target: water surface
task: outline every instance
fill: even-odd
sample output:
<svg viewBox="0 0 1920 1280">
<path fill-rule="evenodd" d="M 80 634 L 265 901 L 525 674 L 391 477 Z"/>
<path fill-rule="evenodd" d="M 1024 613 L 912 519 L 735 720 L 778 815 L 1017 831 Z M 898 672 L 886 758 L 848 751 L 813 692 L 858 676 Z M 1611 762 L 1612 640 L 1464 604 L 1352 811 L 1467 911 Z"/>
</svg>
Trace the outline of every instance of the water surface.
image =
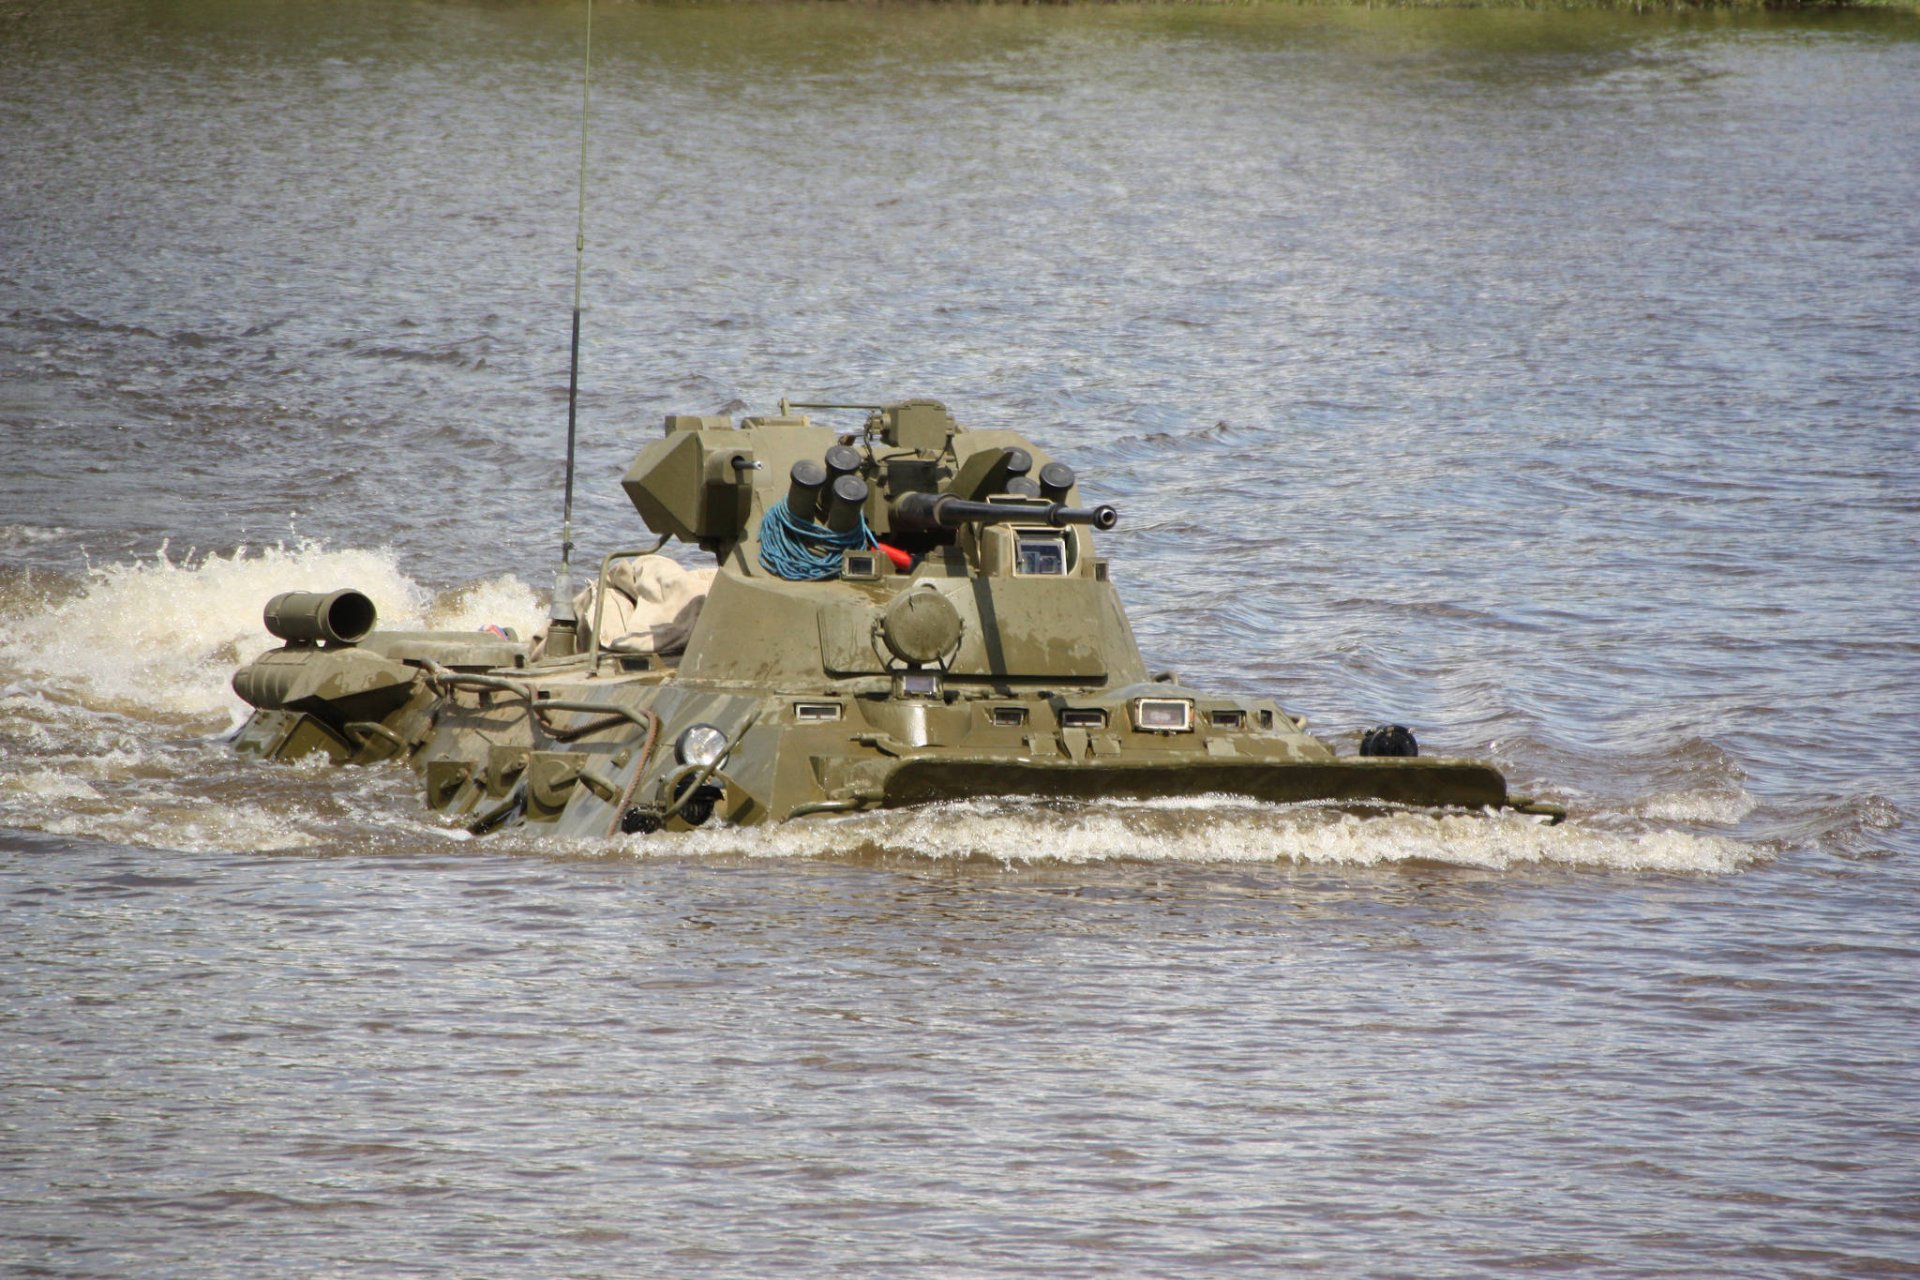
<svg viewBox="0 0 1920 1280">
<path fill-rule="evenodd" d="M 602 5 L 596 13 L 578 527 L 588 557 L 641 536 L 616 480 L 663 414 L 933 394 L 973 425 L 1030 431 L 1124 514 L 1104 543 L 1148 658 L 1205 686 L 1275 694 L 1346 749 L 1366 724 L 1404 720 L 1430 750 L 1484 755 L 1577 816 L 1554 830 L 1513 818 L 1288 810 L 1206 801 L 1075 809 L 1013 801 L 610 845 L 464 838 L 425 815 L 405 774 L 272 768 L 228 759 L 232 666 L 266 646 L 257 610 L 277 589 L 360 585 L 395 624 L 531 624 L 558 544 L 583 10 L 553 5 L 84 3 L 0 11 L 0 1036 L 0 1261 L 17 1275 L 1434 1275 L 1920 1275 L 1914 821 L 1920 781 L 1903 739 L 1920 714 L 1920 28 L 1910 16 Z"/>
</svg>

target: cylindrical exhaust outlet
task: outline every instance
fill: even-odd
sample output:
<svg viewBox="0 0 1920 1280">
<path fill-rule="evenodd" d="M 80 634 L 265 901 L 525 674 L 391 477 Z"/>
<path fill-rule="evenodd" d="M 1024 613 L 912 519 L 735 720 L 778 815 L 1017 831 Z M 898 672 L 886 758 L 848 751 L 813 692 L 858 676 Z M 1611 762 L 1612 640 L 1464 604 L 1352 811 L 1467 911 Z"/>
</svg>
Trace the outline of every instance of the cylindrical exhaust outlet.
<svg viewBox="0 0 1920 1280">
<path fill-rule="evenodd" d="M 266 629 L 273 635 L 293 645 L 321 643 L 349 645 L 357 643 L 373 630 L 377 619 L 375 606 L 368 596 L 354 589 L 341 589 L 328 593 L 306 592 L 285 592 L 270 598 L 263 615 Z"/>
<path fill-rule="evenodd" d="M 841 533 L 849 532 L 858 526 L 869 492 L 867 484 L 856 475 L 841 475 L 833 481 L 830 487 L 825 523 L 829 529 Z"/>
<path fill-rule="evenodd" d="M 1065 502 L 1077 479 L 1075 472 L 1069 465 L 1056 461 L 1044 465 L 1039 472 L 1040 495 L 1049 502 Z"/>
<path fill-rule="evenodd" d="M 788 510 L 795 518 L 811 521 L 819 505 L 821 491 L 827 482 L 827 472 L 822 464 L 809 458 L 795 462 L 790 471 L 790 487 L 786 501 Z"/>
</svg>

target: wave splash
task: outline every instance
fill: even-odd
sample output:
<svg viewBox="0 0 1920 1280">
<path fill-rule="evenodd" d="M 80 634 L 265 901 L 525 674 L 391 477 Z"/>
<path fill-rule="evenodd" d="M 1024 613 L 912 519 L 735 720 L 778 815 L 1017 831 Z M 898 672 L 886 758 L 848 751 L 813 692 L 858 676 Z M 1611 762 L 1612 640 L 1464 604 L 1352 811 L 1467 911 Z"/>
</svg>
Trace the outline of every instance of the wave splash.
<svg viewBox="0 0 1920 1280">
<path fill-rule="evenodd" d="M 1760 849 L 1729 837 L 1680 831 L 1653 824 L 1612 821 L 1599 825 L 1577 821 L 1553 828 L 1516 814 L 1400 810 L 1360 814 L 1324 804 L 1272 805 L 1227 795 L 1072 805 L 1021 799 L 959 801 L 905 810 L 798 821 L 775 829 L 715 829 L 674 837 L 633 837 L 624 847 L 629 854 L 864 859 L 990 860 L 1009 866 L 1106 862 L 1335 865 L 1363 867 L 1429 864 L 1496 870 L 1531 866 L 1723 875 L 1760 861 Z"/>
<path fill-rule="evenodd" d="M 407 576 L 387 549 L 333 549 L 305 542 L 176 559 L 166 552 L 35 590 L 13 581 L 0 592 L 0 825 L 141 846 L 236 852 L 291 850 L 340 853 L 445 847 L 465 833 L 437 823 L 405 770 L 266 767 L 230 756 L 221 740 L 248 712 L 228 686 L 233 670 L 274 644 L 260 622 L 264 601 L 281 590 L 353 586 L 373 597 L 385 626 L 473 631 L 491 623 L 532 631 L 543 612 L 533 588 L 508 575 L 438 592 Z M 995 862 L 1006 866 L 1143 862 L 1373 866 L 1422 863 L 1493 869 L 1534 866 L 1720 874 L 1760 859 L 1758 847 L 1722 835 L 1676 829 L 1676 824 L 1729 821 L 1752 806 L 1740 799 L 1679 794 L 1633 812 L 1595 813 L 1555 829 L 1518 816 L 1400 811 L 1361 816 L 1321 805 L 1277 806 L 1219 796 L 1076 805 L 1016 799 L 958 802 L 908 810 L 807 819 L 773 829 L 709 829 L 682 836 L 637 837 L 611 846 L 510 833 L 474 847 L 542 856 L 666 856 Z"/>
<path fill-rule="evenodd" d="M 16 578 L 0 586 L 0 819 L 1 826 L 150 847 L 242 851 L 312 847 L 367 834 L 365 816 L 353 817 L 345 795 L 367 789 L 378 772 L 268 769 L 232 758 L 221 741 L 250 711 L 229 687 L 233 670 L 278 643 L 265 632 L 260 611 L 277 591 L 354 586 L 372 596 L 386 626 L 474 631 L 490 622 L 531 630 L 542 610 L 532 588 L 509 575 L 438 593 L 401 573 L 390 550 L 332 550 L 312 541 L 176 559 L 164 547 L 154 557 L 91 569 L 83 578 L 49 583 Z"/>
<path fill-rule="evenodd" d="M 312 541 L 175 560 L 164 547 L 151 558 L 92 569 L 64 599 L 19 589 L 0 601 L 0 698 L 40 697 L 107 713 L 207 730 L 236 724 L 246 711 L 227 683 L 235 669 L 278 643 L 264 631 L 260 612 L 270 596 L 289 589 L 329 590 L 349 584 L 372 597 L 385 627 L 475 630 L 491 622 L 529 630 L 540 622 L 540 607 L 531 587 L 508 575 L 439 595 L 400 572 L 390 550 L 330 550 Z"/>
</svg>

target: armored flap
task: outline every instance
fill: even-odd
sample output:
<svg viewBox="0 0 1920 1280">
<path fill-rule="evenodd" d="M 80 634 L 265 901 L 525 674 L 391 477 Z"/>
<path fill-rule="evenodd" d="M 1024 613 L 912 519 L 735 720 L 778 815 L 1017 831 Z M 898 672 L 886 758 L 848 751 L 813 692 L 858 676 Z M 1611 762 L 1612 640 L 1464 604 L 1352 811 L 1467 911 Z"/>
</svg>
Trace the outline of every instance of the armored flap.
<svg viewBox="0 0 1920 1280">
<path fill-rule="evenodd" d="M 379 720 L 406 701 L 420 671 L 359 648 L 317 649 L 291 647 L 269 652 L 235 674 L 232 685 L 238 695 L 261 710 L 302 710 L 336 727 L 350 721 Z"/>
<path fill-rule="evenodd" d="M 731 429 L 678 428 L 643 449 L 622 481 L 623 488 L 650 530 L 690 542 L 703 543 L 738 539 L 746 527 L 752 493 L 753 451 L 746 434 Z"/>
</svg>

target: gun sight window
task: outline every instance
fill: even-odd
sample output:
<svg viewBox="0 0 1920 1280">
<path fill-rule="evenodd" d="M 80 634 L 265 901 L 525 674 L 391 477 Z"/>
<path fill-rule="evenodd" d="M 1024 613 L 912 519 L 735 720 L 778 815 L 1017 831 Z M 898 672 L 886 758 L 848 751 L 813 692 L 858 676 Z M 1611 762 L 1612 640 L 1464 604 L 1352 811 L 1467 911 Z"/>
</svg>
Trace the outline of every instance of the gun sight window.
<svg viewBox="0 0 1920 1280">
<path fill-rule="evenodd" d="M 1015 573 L 1024 576 L 1064 576 L 1068 573 L 1065 534 L 1055 531 L 1023 531 L 1016 533 Z"/>
<path fill-rule="evenodd" d="M 941 681 L 939 675 L 933 672 L 909 671 L 896 677 L 895 697 L 908 698 L 936 698 L 942 696 Z"/>
</svg>

